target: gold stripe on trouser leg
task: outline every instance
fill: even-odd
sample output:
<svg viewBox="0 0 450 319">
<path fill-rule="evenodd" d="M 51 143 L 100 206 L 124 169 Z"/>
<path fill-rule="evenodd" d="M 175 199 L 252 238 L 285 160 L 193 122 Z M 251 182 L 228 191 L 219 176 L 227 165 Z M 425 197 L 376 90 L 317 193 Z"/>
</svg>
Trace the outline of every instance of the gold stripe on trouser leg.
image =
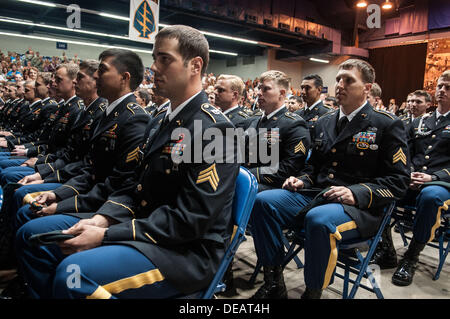
<svg viewBox="0 0 450 319">
<path fill-rule="evenodd" d="M 450 203 L 450 200 L 448 200 L 444 202 L 443 206 L 441 206 L 438 208 L 438 212 L 436 217 L 436 221 L 431 230 L 431 233 L 430 238 L 427 243 L 431 242 L 434 239 L 436 230 L 441 224 L 441 214 L 442 210 L 447 211 L 449 207 Z"/>
<path fill-rule="evenodd" d="M 93 294 L 87 297 L 87 299 L 109 299 L 112 294 L 118 294 L 126 290 L 131 289 L 136 289 L 141 287 L 145 285 L 150 285 L 160 281 L 164 280 L 164 276 L 160 272 L 158 269 L 154 269 L 147 272 L 141 273 L 130 277 L 124 278 L 102 286 L 99 286 Z"/>
<path fill-rule="evenodd" d="M 23 205 L 29 204 L 35 200 L 39 195 L 50 192 L 52 191 L 42 191 L 40 192 L 30 193 L 24 196 L 23 201 Z"/>
<path fill-rule="evenodd" d="M 336 240 L 341 240 L 342 238 L 341 233 L 350 230 L 358 228 L 356 224 L 353 220 L 349 222 L 345 223 L 338 226 L 335 233 L 329 235 L 330 237 L 330 254 L 327 268 L 326 270 L 323 284 L 322 289 L 324 289 L 328 287 L 332 275 L 336 266 L 337 261 L 338 251 L 336 245 Z"/>
</svg>

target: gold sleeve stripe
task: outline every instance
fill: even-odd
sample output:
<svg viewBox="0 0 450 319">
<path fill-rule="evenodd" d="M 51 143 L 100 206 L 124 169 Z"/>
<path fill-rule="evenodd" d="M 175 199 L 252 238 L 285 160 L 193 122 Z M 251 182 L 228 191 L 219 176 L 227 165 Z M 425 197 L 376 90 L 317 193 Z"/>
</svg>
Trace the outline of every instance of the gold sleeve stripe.
<svg viewBox="0 0 450 319">
<path fill-rule="evenodd" d="M 442 169 L 449 175 L 450 175 L 450 172 L 446 169 Z"/>
<path fill-rule="evenodd" d="M 78 196 L 79 194 L 79 192 L 73 187 L 69 185 L 63 184 L 65 185 L 61 185 L 64 187 L 68 187 L 74 190 L 77 194 Z"/>
<path fill-rule="evenodd" d="M 133 240 L 136 240 L 136 236 L 135 223 L 135 219 L 132 219 L 132 224 L 133 236 Z"/>
<path fill-rule="evenodd" d="M 258 183 L 260 183 L 259 171 L 259 167 L 257 167 L 256 171 L 257 173 L 257 177 L 256 175 Z"/>
<path fill-rule="evenodd" d="M 75 198 L 75 210 L 77 214 L 78 212 L 78 208 L 77 201 L 78 195 L 76 195 Z"/>
<path fill-rule="evenodd" d="M 364 184 L 360 184 L 362 185 L 368 189 L 370 193 L 370 200 L 367 208 L 371 208 L 370 207 L 372 203 L 372 198 L 373 196 L 371 188 Z"/>
<path fill-rule="evenodd" d="M 50 163 L 47 163 L 47 164 L 51 169 L 54 174 L 55 171 L 53 167 L 52 167 Z"/>
<path fill-rule="evenodd" d="M 59 170 L 56 171 L 57 175 L 57 179 L 59 183 L 60 181 Z"/>
<path fill-rule="evenodd" d="M 149 234 L 145 232 L 144 234 L 154 243 L 156 244 L 157 243 L 156 240 L 153 239 Z"/>
<path fill-rule="evenodd" d="M 264 177 L 264 180 L 269 183 L 273 183 L 273 179 L 272 181 L 269 177 Z"/>
<path fill-rule="evenodd" d="M 133 216 L 134 218 L 135 216 L 135 215 L 134 211 L 125 205 L 120 203 L 115 202 L 115 201 L 110 200 L 106 201 L 116 205 L 121 206 L 125 208 L 129 211 L 130 211 Z"/>
</svg>

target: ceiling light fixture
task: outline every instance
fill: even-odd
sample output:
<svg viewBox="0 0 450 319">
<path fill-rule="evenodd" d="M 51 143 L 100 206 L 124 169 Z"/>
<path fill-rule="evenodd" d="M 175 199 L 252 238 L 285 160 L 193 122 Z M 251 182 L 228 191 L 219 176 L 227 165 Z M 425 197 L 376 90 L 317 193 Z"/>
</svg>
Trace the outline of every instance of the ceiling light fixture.
<svg viewBox="0 0 450 319">
<path fill-rule="evenodd" d="M 358 8 L 363 8 L 367 7 L 367 1 L 363 0 L 359 0 L 356 5 Z"/>
<path fill-rule="evenodd" d="M 116 35 L 97 32 L 78 29 L 74 28 L 74 29 L 62 27 L 54 26 L 43 24 L 38 24 L 25 20 L 6 18 L 0 17 L 0 22 L 4 22 L 8 23 L 26 25 L 37 27 L 66 31 L 70 32 L 86 34 L 94 35 L 104 37 L 118 38 L 119 39 L 132 41 L 128 37 L 124 36 L 120 36 Z M 230 52 L 210 49 L 210 52 L 220 54 L 233 56 L 237 56 L 238 54 L 234 52 Z M 66 42 L 68 41 L 62 40 L 58 40 L 62 42 Z"/>
<path fill-rule="evenodd" d="M 314 58 L 309 58 L 309 60 L 316 62 L 325 63 L 329 63 L 329 60 L 320 59 Z"/>
<path fill-rule="evenodd" d="M 48 37 L 28 35 L 12 33 L 4 32 L 0 32 L 0 35 L 4 35 L 9 36 L 25 38 L 40 40 L 55 42 L 63 42 L 73 44 L 88 46 L 104 48 L 115 48 L 122 49 L 131 50 L 135 52 L 139 52 L 149 54 L 153 54 L 152 50 L 143 50 L 130 47 L 125 47 L 109 45 L 105 45 L 93 43 L 69 40 L 65 39 L 61 39 Z"/>
<path fill-rule="evenodd" d="M 392 4 L 389 0 L 385 0 L 387 1 L 383 3 L 382 8 L 386 10 L 392 9 L 393 5 Z"/>
</svg>

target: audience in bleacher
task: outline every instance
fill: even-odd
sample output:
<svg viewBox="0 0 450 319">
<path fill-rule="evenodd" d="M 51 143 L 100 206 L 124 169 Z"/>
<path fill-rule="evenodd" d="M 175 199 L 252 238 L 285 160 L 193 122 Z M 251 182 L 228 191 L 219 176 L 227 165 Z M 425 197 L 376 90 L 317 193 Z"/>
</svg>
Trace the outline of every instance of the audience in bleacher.
<svg viewBox="0 0 450 319">
<path fill-rule="evenodd" d="M 335 87 L 336 97 L 322 91 L 324 84 L 320 74 L 307 74 L 300 83 L 292 83 L 285 73 L 271 69 L 255 79 L 244 80 L 234 75 L 205 73 L 208 63 L 208 44 L 203 35 L 189 26 L 164 27 L 155 45 L 153 65 L 146 68 L 136 53 L 117 49 L 105 50 L 97 60 L 81 60 L 77 54 L 47 57 L 30 48 L 23 54 L 0 50 L 0 182 L 3 192 L 2 214 L 9 217 L 0 220 L 0 269 L 19 269 L 19 273 L 8 285 L 0 297 L 135 297 L 171 297 L 205 288 L 217 268 L 232 231 L 230 216 L 233 192 L 239 165 L 222 161 L 176 162 L 172 156 L 193 155 L 186 135 L 195 134 L 194 123 L 200 121 L 207 128 L 223 131 L 232 128 L 243 129 L 245 161 L 239 164 L 249 169 L 258 182 L 258 196 L 250 220 L 257 255 L 264 268 L 264 282 L 253 298 L 287 298 L 282 265 L 284 256 L 283 231 L 288 228 L 305 229 L 305 291 L 302 298 L 320 298 L 322 291 L 332 282 L 340 240 L 371 237 L 377 231 L 385 206 L 397 200 L 418 205 L 418 221 L 412 226 L 414 237 L 402 261 L 398 263 L 389 228 L 385 232 L 372 262 L 386 268 L 396 268 L 392 281 L 397 285 L 411 285 L 420 253 L 434 237 L 443 211 L 448 209 L 449 194 L 450 74 L 448 70 L 439 77 L 435 98 L 438 108 L 433 108 L 433 98 L 424 90 L 413 91 L 400 106 L 392 98 L 387 108 L 383 105 L 381 87 L 375 83 L 375 70 L 365 61 L 350 58 L 339 66 Z M 60 266 L 74 258 L 92 265 L 120 259 L 122 254 L 140 265 L 134 269 L 124 258 L 117 270 L 89 268 L 94 279 L 83 276 L 84 287 L 81 291 L 64 286 L 65 278 Z M 33 246 L 28 240 L 31 233 L 52 230 L 53 225 L 77 236 L 68 244 Z M 132 282 L 133 289 L 99 284 L 95 282 L 141 275 L 148 274 Z M 185 31 L 198 40 L 200 47 L 186 46 L 196 54 L 178 49 Z M 157 53 L 162 47 L 174 60 L 167 67 Z M 263 146 L 268 156 L 279 151 L 276 163 L 267 163 L 261 153 Z M 189 131 L 172 136 L 169 130 L 189 126 Z M 257 139 L 258 149 L 251 148 L 252 137 Z M 233 284 L 230 270 L 227 284 Z M 12 246 L 16 235 L 16 251 Z"/>
</svg>

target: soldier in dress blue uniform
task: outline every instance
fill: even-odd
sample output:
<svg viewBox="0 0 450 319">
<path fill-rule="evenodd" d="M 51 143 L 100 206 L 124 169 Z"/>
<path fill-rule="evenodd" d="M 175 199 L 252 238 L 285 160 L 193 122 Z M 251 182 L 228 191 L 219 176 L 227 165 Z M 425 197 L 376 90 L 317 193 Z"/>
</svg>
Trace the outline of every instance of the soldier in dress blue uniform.
<svg viewBox="0 0 450 319">
<path fill-rule="evenodd" d="M 303 168 L 310 145 L 310 134 L 305 121 L 299 115 L 289 112 L 285 104 L 285 99 L 289 86 L 289 78 L 281 71 L 272 70 L 264 73 L 260 76 L 260 83 L 258 93 L 258 99 L 260 107 L 265 113 L 262 117 L 252 117 L 251 122 L 246 131 L 246 161 L 244 165 L 256 176 L 258 183 L 258 191 L 280 188 L 288 177 L 299 173 Z M 263 158 L 267 151 L 270 162 Z"/>
<path fill-rule="evenodd" d="M 435 112 L 416 118 L 409 127 L 409 147 L 411 158 L 411 181 L 408 192 L 402 202 L 416 207 L 416 211 L 413 228 L 413 237 L 404 256 L 392 277 L 392 282 L 399 286 L 407 286 L 412 283 L 416 265 L 418 261 L 420 253 L 428 243 L 434 239 L 435 231 L 440 225 L 442 213 L 447 210 L 450 203 L 450 81 L 450 71 L 446 71 L 438 78 L 435 96 L 438 106 Z M 383 237 L 384 242 L 386 237 L 389 243 L 384 243 L 382 253 L 375 262 L 381 265 L 390 265 L 393 269 L 396 265 L 396 253 L 392 242 L 392 238 L 389 234 Z M 418 99 L 417 90 L 412 99 Z M 428 185 L 426 183 L 439 181 L 439 183 Z M 391 228 L 387 228 L 385 232 L 391 232 Z"/>
<path fill-rule="evenodd" d="M 55 80 L 57 87 L 58 94 L 65 98 L 65 104 L 57 110 L 57 114 L 55 114 L 54 124 L 52 126 L 48 141 L 35 147 L 28 148 L 26 154 L 29 159 L 20 161 L 14 160 L 16 165 L 25 164 L 20 166 L 11 167 L 3 170 L 1 174 L 2 178 L 1 182 L 5 184 L 9 182 L 15 182 L 26 176 L 34 172 L 34 166 L 39 159 L 35 156 L 42 152 L 51 153 L 56 152 L 60 149 L 65 147 L 71 130 L 80 112 L 84 111 L 85 107 L 83 101 L 79 97 L 75 95 L 75 87 L 76 77 L 79 70 L 78 65 L 69 63 L 58 66 L 56 73 Z"/>
<path fill-rule="evenodd" d="M 151 108 L 153 109 L 149 111 L 147 108 L 147 110 L 152 118 L 155 117 L 156 117 L 160 114 L 166 111 L 170 103 L 169 99 L 166 98 L 158 95 L 157 94 L 153 94 L 152 100 L 154 101 L 154 108 Z"/>
<path fill-rule="evenodd" d="M 333 110 L 333 109 L 325 106 L 320 98 L 321 91 L 323 87 L 323 81 L 321 77 L 317 74 L 313 74 L 307 76 L 303 78 L 301 85 L 301 96 L 306 104 L 303 108 L 295 112 L 299 115 L 308 123 L 308 127 L 312 133 L 318 118 L 327 113 Z"/>
<path fill-rule="evenodd" d="M 304 272 L 306 289 L 301 298 L 320 298 L 322 292 L 332 281 L 340 240 L 374 236 L 383 217 L 383 208 L 394 200 L 402 197 L 406 191 L 409 181 L 409 164 L 405 130 L 401 120 L 385 112 L 375 110 L 367 101 L 367 95 L 375 78 L 375 71 L 367 62 L 351 58 L 340 65 L 336 79 L 336 97 L 340 105 L 340 109 L 323 116 L 316 122 L 315 137 L 312 143 L 312 153 L 306 169 L 296 177 L 291 177 L 284 182 L 283 190 L 272 190 L 259 193 L 251 216 L 252 232 L 257 255 L 264 267 L 265 284 L 255 293 L 254 298 L 287 298 L 281 266 L 284 256 L 284 248 L 282 238 L 282 229 L 287 227 L 304 228 L 306 237 L 305 246 L 305 265 Z M 311 194 L 320 193 L 323 189 L 322 206 L 313 207 Z M 309 211 L 305 214 L 296 215 L 305 207 Z"/>
<path fill-rule="evenodd" d="M 155 74 L 155 84 L 157 93 L 171 99 L 171 104 L 167 111 L 152 120 L 162 124 L 155 126 L 150 122 L 149 136 L 141 147 L 128 154 L 129 159 L 137 158 L 141 162 L 136 174 L 130 174 L 122 189 L 111 195 L 108 200 L 96 213 L 48 216 L 30 221 L 19 230 L 17 236 L 17 250 L 20 264 L 34 297 L 83 298 L 164 298 L 197 291 L 207 286 L 217 270 L 232 232 L 231 212 L 235 183 L 239 168 L 236 158 L 231 162 L 221 162 L 209 157 L 197 159 L 198 153 L 193 150 L 193 142 L 200 136 L 201 149 L 211 141 L 201 139 L 206 128 L 213 128 L 225 134 L 226 129 L 234 127 L 219 110 L 208 104 L 207 95 L 202 91 L 201 76 L 205 72 L 209 58 L 209 48 L 205 37 L 197 30 L 184 26 L 169 26 L 158 33 L 153 51 L 154 59 L 152 70 Z M 51 229 L 65 229 L 76 238 L 62 242 L 60 246 L 34 247 L 27 241 L 30 235 L 47 231 Z M 81 273 L 81 288 L 68 287 L 66 265 L 73 263 L 79 265 Z M 194 119 L 202 124 L 200 132 L 194 132 Z M 184 134 L 173 133 L 175 128 L 184 128 Z M 187 137 L 187 131 L 192 134 L 191 139 Z M 221 137 L 217 137 L 220 143 L 224 143 Z M 126 285 L 115 285 L 119 281 Z M 186 156 L 179 162 L 179 156 Z M 231 151 L 236 152 L 236 144 Z"/>
<path fill-rule="evenodd" d="M 229 75 L 223 74 L 218 77 L 214 88 L 215 100 L 215 105 L 221 109 L 221 110 L 230 120 L 236 127 L 243 127 L 246 121 L 250 117 L 248 113 L 238 104 L 242 97 L 245 85 L 241 78 L 234 75 Z"/>
</svg>

